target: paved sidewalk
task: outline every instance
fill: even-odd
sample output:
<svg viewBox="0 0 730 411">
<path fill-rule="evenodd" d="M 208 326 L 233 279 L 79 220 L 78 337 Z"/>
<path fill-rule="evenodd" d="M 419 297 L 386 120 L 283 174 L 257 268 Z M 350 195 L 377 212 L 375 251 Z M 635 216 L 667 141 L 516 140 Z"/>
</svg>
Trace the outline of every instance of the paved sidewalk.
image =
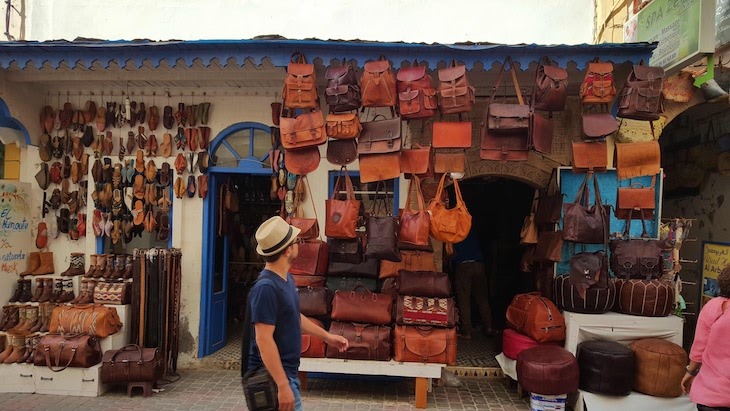
<svg viewBox="0 0 730 411">
<path fill-rule="evenodd" d="M 126 397 L 126 390 L 119 387 L 98 398 L 57 396 L 34 394 L 0 394 L 0 410 L 50 410 L 57 411 L 70 410 L 77 411 L 86 410 L 101 411 L 124 410 L 245 410 L 245 400 L 241 392 L 239 376 L 237 371 L 194 370 L 182 370 L 180 381 L 166 386 L 164 391 L 147 398 L 137 395 L 132 398 Z M 336 380 L 310 379 L 308 390 L 303 393 L 303 403 L 305 411 L 364 410 L 386 410 L 391 411 L 414 410 L 413 381 L 391 382 L 352 380 Z M 528 400 L 518 399 L 513 390 L 508 390 L 502 380 L 462 379 L 464 385 L 459 388 L 434 387 L 428 398 L 428 410 L 529 410 Z"/>
</svg>

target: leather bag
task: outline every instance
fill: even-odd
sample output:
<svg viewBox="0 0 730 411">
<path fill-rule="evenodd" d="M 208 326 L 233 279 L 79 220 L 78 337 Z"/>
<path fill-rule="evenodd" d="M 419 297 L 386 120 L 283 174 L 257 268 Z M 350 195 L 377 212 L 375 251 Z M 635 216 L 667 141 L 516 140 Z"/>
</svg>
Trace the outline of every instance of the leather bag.
<svg viewBox="0 0 730 411">
<path fill-rule="evenodd" d="M 293 174 L 304 176 L 316 170 L 320 164 L 321 156 L 319 147 L 315 146 L 292 150 L 285 150 L 285 166 L 286 170 Z"/>
<path fill-rule="evenodd" d="M 300 287 L 320 287 L 325 286 L 326 277 L 322 276 L 295 275 L 293 275 L 295 286 Z"/>
<path fill-rule="evenodd" d="M 333 276 L 337 277 L 342 276 L 374 279 L 378 278 L 379 260 L 375 259 L 368 259 L 359 263 L 331 262 L 328 269 L 328 276 Z"/>
<path fill-rule="evenodd" d="M 582 116 L 582 123 L 583 133 L 586 139 L 603 139 L 619 130 L 619 125 L 614 116 L 610 113 L 584 113 Z"/>
<path fill-rule="evenodd" d="M 285 149 L 290 150 L 294 150 L 324 144 L 327 140 L 324 118 L 321 110 L 313 110 L 315 111 L 300 114 L 294 118 L 284 117 L 280 117 L 280 126 L 281 142 Z"/>
<path fill-rule="evenodd" d="M 379 294 L 371 292 L 362 287 L 357 287 L 352 291 L 335 291 L 332 303 L 332 308 L 331 319 L 338 321 L 353 322 L 384 325 L 390 324 L 393 320 L 392 315 L 393 301 L 392 296 L 385 294 Z"/>
<path fill-rule="evenodd" d="M 109 384 L 120 384 L 134 382 L 156 382 L 164 376 L 164 360 L 160 348 L 144 348 L 134 344 L 130 344 L 118 350 L 109 350 L 105 352 L 102 358 L 102 363 L 100 376 L 102 383 Z"/>
<path fill-rule="evenodd" d="M 333 321 L 330 326 L 329 331 L 332 334 L 341 336 L 348 340 L 348 349 L 341 353 L 336 347 L 328 345 L 326 353 L 327 358 L 335 358 L 351 360 L 368 360 L 389 361 L 391 358 L 391 328 L 387 326 L 355 323 L 348 323 Z"/>
<path fill-rule="evenodd" d="M 402 142 L 401 139 L 401 121 L 399 117 L 389 119 L 377 120 L 378 117 L 385 117 L 381 115 L 377 115 L 372 121 L 362 122 L 362 131 L 358 140 L 358 154 L 362 155 L 391 153 L 400 151 Z"/>
<path fill-rule="evenodd" d="M 306 316 L 323 316 L 328 314 L 328 297 L 327 289 L 324 287 L 313 287 L 298 287 L 298 291 L 300 306 L 300 312 Z"/>
<path fill-rule="evenodd" d="M 489 134 L 522 134 L 527 135 L 529 126 L 530 107 L 525 103 L 517 80 L 516 73 L 512 59 L 508 57 L 502 65 L 496 82 L 492 89 L 492 91 L 487 109 L 486 121 Z M 509 65 L 514 87 L 518 101 L 518 103 L 495 103 L 495 97 L 505 71 L 505 66 Z"/>
<path fill-rule="evenodd" d="M 436 90 L 433 87 L 431 78 L 426 72 L 426 67 L 414 65 L 413 67 L 405 68 L 401 68 L 396 75 L 400 115 L 405 119 L 420 119 L 434 116 L 438 107 L 436 94 Z"/>
<path fill-rule="evenodd" d="M 436 153 L 434 156 L 434 172 L 436 175 L 450 173 L 464 173 L 466 169 L 466 154 L 463 152 L 459 152 L 455 153 Z"/>
<path fill-rule="evenodd" d="M 283 91 L 283 102 L 285 107 L 292 109 L 296 108 L 305 109 L 312 109 L 318 107 L 318 95 L 316 81 L 315 69 L 313 64 L 307 64 L 303 54 L 297 52 L 292 55 L 291 61 L 288 66 Z"/>
<path fill-rule="evenodd" d="M 399 362 L 411 362 L 444 364 L 452 366 L 456 364 L 457 343 L 456 328 L 450 328 L 447 329 L 428 326 L 416 326 L 396 325 L 394 335 L 394 359 Z"/>
<path fill-rule="evenodd" d="M 298 256 L 292 261 L 289 273 L 296 275 L 303 275 L 320 276 L 325 275 L 327 269 L 328 259 L 328 250 L 327 243 L 321 240 L 316 239 L 305 241 L 299 244 Z"/>
<path fill-rule="evenodd" d="M 457 65 L 453 60 L 450 67 L 438 70 L 438 83 L 437 87 L 438 103 L 439 109 L 441 114 L 451 114 L 468 113 L 472 111 L 475 100 L 475 89 L 469 83 L 466 71 L 466 66 L 462 65 Z"/>
<path fill-rule="evenodd" d="M 580 94 L 583 104 L 610 104 L 616 96 L 616 88 L 613 76 L 613 64 L 609 62 L 600 62 L 598 58 L 595 61 L 588 63 L 588 65 L 585 76 L 580 88 Z"/>
<path fill-rule="evenodd" d="M 393 217 L 389 206 L 390 202 L 385 184 L 378 182 L 373 200 L 370 214 L 367 218 L 367 241 L 365 251 L 366 258 L 373 259 L 393 261 L 400 261 L 400 253 L 398 247 L 398 240 L 399 226 L 397 217 Z M 385 205 L 385 215 L 381 216 L 376 211 L 376 205 L 381 200 Z M 384 198 L 379 198 L 381 185 L 385 193 Z"/>
<path fill-rule="evenodd" d="M 419 250 L 425 247 L 430 247 L 429 233 L 430 227 L 430 215 L 425 208 L 420 185 L 420 179 L 415 175 L 411 180 L 408 190 L 408 194 L 406 199 L 405 208 L 401 210 L 400 215 L 398 242 L 400 249 L 407 250 L 414 249 Z M 415 208 L 411 208 L 411 193 L 415 190 L 416 203 Z"/>
<path fill-rule="evenodd" d="M 345 240 L 341 239 L 333 239 L 329 241 L 329 254 L 330 252 L 329 261 L 332 262 L 339 262 L 353 264 L 358 264 L 362 262 L 364 258 L 362 240 L 359 238 Z"/>
<path fill-rule="evenodd" d="M 326 120 L 326 131 L 328 137 L 338 139 L 354 139 L 358 137 L 362 129 L 358 113 L 328 114 Z"/>
<path fill-rule="evenodd" d="M 325 232 L 326 237 L 341 239 L 352 239 L 356 238 L 356 232 L 357 224 L 361 202 L 355 198 L 352 182 L 346 168 L 342 167 L 334 187 L 333 193 L 331 198 L 326 200 L 326 209 Z M 346 192 L 344 201 L 337 198 L 341 189 L 341 181 L 344 183 Z"/>
<path fill-rule="evenodd" d="M 634 279 L 630 280 L 618 279 L 616 281 L 617 296 L 614 310 L 626 314 L 650 317 L 664 317 L 670 315 L 674 310 L 675 296 L 675 292 L 673 283 L 659 280 L 642 280 Z"/>
<path fill-rule="evenodd" d="M 534 195 L 530 213 L 529 215 L 525 217 L 522 228 L 520 234 L 520 244 L 523 245 L 537 244 L 538 240 L 538 230 L 536 222 L 535 215 L 536 208 L 538 195 L 539 191 L 535 189 L 535 193 Z"/>
<path fill-rule="evenodd" d="M 420 325 L 446 327 L 455 327 L 458 321 L 457 312 L 453 298 L 433 298 L 410 296 L 398 296 L 396 306 L 396 314 L 395 323 L 401 325 Z"/>
<path fill-rule="evenodd" d="M 94 289 L 93 297 L 94 303 L 101 304 L 122 305 L 130 303 L 131 293 L 131 283 L 125 282 L 112 283 L 106 282 L 108 283 L 98 283 Z"/>
<path fill-rule="evenodd" d="M 519 294 L 514 297 L 506 312 L 507 325 L 511 328 L 524 334 L 541 343 L 555 341 L 561 341 L 565 339 L 565 324 L 563 316 L 553 302 L 542 296 L 538 291 L 533 293 Z"/>
<path fill-rule="evenodd" d="M 617 175 L 620 180 L 644 176 L 656 176 L 660 171 L 660 163 L 661 155 L 659 142 L 655 139 L 647 142 L 621 143 L 616 143 L 616 161 Z"/>
<path fill-rule="evenodd" d="M 634 183 L 627 187 L 619 187 L 617 193 L 617 204 L 615 212 L 615 216 L 620 219 L 633 219 L 650 220 L 654 218 L 654 213 L 656 206 L 655 178 L 652 178 L 652 183 L 650 187 L 644 187 L 640 184 Z"/>
<path fill-rule="evenodd" d="M 466 237 L 471 229 L 472 219 L 461 196 L 458 180 L 453 179 L 456 203 L 453 208 L 447 209 L 441 198 L 446 175 L 445 173 L 441 178 L 436 196 L 430 202 L 427 209 L 431 215 L 430 226 L 430 234 L 437 240 L 447 243 L 457 243 L 463 241 Z"/>
<path fill-rule="evenodd" d="M 663 110 L 663 85 L 664 69 L 661 67 L 652 67 L 644 65 L 642 60 L 639 65 L 634 65 L 622 89 L 619 97 L 618 112 L 618 116 L 622 118 L 647 121 L 651 121 L 658 120 Z"/>
<path fill-rule="evenodd" d="M 309 196 L 310 202 L 312 205 L 314 216 L 313 218 L 295 217 L 291 217 L 287 219 L 288 224 L 300 229 L 300 232 L 298 238 L 305 241 L 319 239 L 320 235 L 319 223 L 316 210 L 311 192 L 311 188 L 309 184 L 306 176 L 303 176 L 297 180 L 297 187 L 295 187 L 295 191 L 304 192 L 303 186 L 306 185 Z M 298 208 L 296 209 L 299 211 L 302 209 Z"/>
<path fill-rule="evenodd" d="M 591 288 L 596 288 L 605 289 L 609 287 L 608 264 L 605 251 L 598 251 L 594 252 L 582 252 L 571 255 L 570 262 L 569 281 L 571 286 L 575 288 L 582 299 L 586 300 L 586 291 Z"/>
<path fill-rule="evenodd" d="M 363 287 L 369 291 L 374 292 L 378 289 L 376 280 L 371 278 L 362 278 L 338 276 L 340 277 L 329 276 L 326 280 L 326 286 L 329 291 L 335 291 L 339 290 L 344 291 L 351 291 L 359 286 Z"/>
<path fill-rule="evenodd" d="M 534 258 L 536 261 L 543 262 L 558 262 L 562 260 L 563 239 L 563 235 L 562 231 L 540 231 L 538 234 L 538 241 L 535 249 Z"/>
<path fill-rule="evenodd" d="M 391 68 L 390 62 L 381 55 L 379 60 L 375 61 L 369 61 L 365 63 L 360 82 L 362 93 L 362 107 L 394 107 L 397 101 L 396 88 L 396 79 Z"/>
<path fill-rule="evenodd" d="M 561 309 L 568 311 L 589 314 L 599 314 L 609 311 L 613 308 L 617 295 L 617 291 L 614 280 L 609 279 L 606 280 L 607 287 L 602 287 L 595 285 L 591 286 L 584 290 L 583 296 L 579 290 L 580 284 L 577 286 L 573 284 L 569 275 L 557 275 L 554 280 L 554 300 Z"/>
<path fill-rule="evenodd" d="M 559 222 L 563 206 L 563 196 L 557 184 L 557 169 L 554 168 L 548 183 L 544 188 L 540 190 L 537 201 L 537 208 L 535 214 L 537 224 L 554 224 Z"/>
<path fill-rule="evenodd" d="M 431 146 L 425 147 L 417 147 L 408 149 L 402 149 L 400 152 L 400 170 L 404 175 L 405 178 L 409 179 L 414 175 L 415 175 L 421 178 L 426 178 L 432 175 L 432 157 L 433 155 Z"/>
<path fill-rule="evenodd" d="M 326 347 L 325 343 L 322 339 L 312 335 L 303 332 L 301 342 L 301 358 L 325 358 Z M 313 322 L 320 327 L 324 327 L 323 326 L 322 322 L 318 320 L 313 318 L 308 319 Z"/>
<path fill-rule="evenodd" d="M 359 160 L 360 182 L 365 183 L 376 182 L 399 178 L 401 173 L 400 164 L 400 155 L 397 151 L 392 153 L 376 154 L 360 155 Z"/>
<path fill-rule="evenodd" d="M 533 90 L 532 105 L 533 109 L 548 111 L 561 111 L 565 109 L 567 98 L 568 75 L 567 70 L 552 64 L 551 60 L 547 57 L 543 57 L 540 62 L 537 69 L 535 83 Z"/>
<path fill-rule="evenodd" d="M 449 122 L 437 121 L 433 123 L 433 148 L 470 148 L 472 144 L 472 124 L 470 121 L 458 122 Z"/>
<path fill-rule="evenodd" d="M 628 279 L 632 278 L 645 280 L 656 279 L 662 276 L 663 266 L 663 250 L 659 241 L 648 239 L 648 235 L 643 219 L 642 222 L 643 230 L 641 239 L 630 239 L 630 224 L 631 220 L 629 219 L 626 224 L 622 239 L 611 240 L 610 244 L 611 258 L 611 270 L 616 277 Z"/>
<path fill-rule="evenodd" d="M 349 165 L 357 159 L 357 141 L 354 139 L 344 140 L 330 139 L 327 143 L 326 159 L 332 164 L 343 166 Z"/>
<path fill-rule="evenodd" d="M 564 203 L 564 209 L 563 232 L 564 240 L 578 243 L 593 244 L 602 244 L 606 242 L 608 237 L 609 212 L 608 207 L 603 205 L 597 180 L 593 173 L 588 173 L 584 179 L 577 193 L 573 203 Z M 592 178 L 593 182 L 595 197 L 594 205 L 589 207 L 588 204 L 588 181 Z"/>
<path fill-rule="evenodd" d="M 530 115 L 529 140 L 529 146 L 536 151 L 545 154 L 552 154 L 553 130 L 553 125 L 552 120 L 547 118 L 540 114 L 533 112 Z"/>
<path fill-rule="evenodd" d="M 71 306 L 57 306 L 52 310 L 49 332 L 55 334 L 87 334 L 94 337 L 105 338 L 118 332 L 122 327 L 122 323 L 119 318 L 116 308 L 95 304 L 80 304 Z"/>
<path fill-rule="evenodd" d="M 528 132 L 520 134 L 495 134 L 484 127 L 480 147 L 480 158 L 483 160 L 506 161 L 526 161 L 529 156 L 530 141 Z"/>
<path fill-rule="evenodd" d="M 442 272 L 430 271 L 414 271 L 400 270 L 397 279 L 397 291 L 399 295 L 405 295 L 425 297 L 443 298 L 447 298 L 451 296 L 451 284 L 447 274 Z"/>
<path fill-rule="evenodd" d="M 593 171 L 597 172 L 601 172 L 606 170 L 608 166 L 608 162 L 607 158 L 608 154 L 607 149 L 607 145 L 605 141 L 598 141 L 594 142 L 572 142 L 573 164 L 573 173 L 585 173 Z"/>
<path fill-rule="evenodd" d="M 332 113 L 347 112 L 345 111 L 356 110 L 361 107 L 361 92 L 354 69 L 343 59 L 342 64 L 337 67 L 331 66 L 327 68 L 325 75 L 327 82 L 327 86 L 325 90 L 325 100 L 329 107 L 329 111 Z"/>
<path fill-rule="evenodd" d="M 76 368 L 88 368 L 98 364 L 101 360 L 102 356 L 100 344 L 98 338 L 84 334 L 65 334 L 52 332 L 41 337 L 34 354 L 33 360 L 34 366 L 47 366 L 51 371 L 58 372 L 62 371 L 69 367 Z"/>
<path fill-rule="evenodd" d="M 436 271 L 434 257 L 432 252 L 413 250 L 405 250 L 401 249 L 401 262 L 382 261 L 380 266 L 379 277 L 381 279 L 397 277 L 402 270 L 409 271 L 425 271 L 432 272 Z"/>
</svg>

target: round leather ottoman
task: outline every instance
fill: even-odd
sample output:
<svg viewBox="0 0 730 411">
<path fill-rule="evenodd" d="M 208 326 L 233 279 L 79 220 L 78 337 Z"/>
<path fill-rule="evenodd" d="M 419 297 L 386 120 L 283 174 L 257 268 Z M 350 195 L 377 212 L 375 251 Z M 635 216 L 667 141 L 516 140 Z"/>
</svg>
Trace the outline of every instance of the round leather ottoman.
<svg viewBox="0 0 730 411">
<path fill-rule="evenodd" d="M 570 394 L 579 388 L 579 368 L 575 357 L 562 347 L 550 345 L 541 345 L 523 351 L 518 355 L 517 368 L 518 383 L 526 390 L 534 394 L 553 395 Z"/>
<path fill-rule="evenodd" d="M 577 289 L 571 284 L 567 275 L 556 276 L 554 280 L 554 300 L 557 305 L 564 310 L 574 312 L 591 314 L 607 312 L 613 308 L 617 292 L 614 281 L 609 279 L 607 288 L 597 287 L 594 286 L 586 290 L 585 298 L 581 297 Z"/>
<path fill-rule="evenodd" d="M 688 363 L 688 356 L 683 348 L 675 344 L 661 339 L 649 338 L 634 342 L 630 346 L 635 355 L 635 373 L 634 390 L 649 395 L 661 397 L 679 397 L 682 393 L 680 384 L 685 372 L 685 368 Z"/>
<path fill-rule="evenodd" d="M 540 343 L 531 338 L 512 329 L 507 328 L 503 331 L 502 338 L 502 351 L 505 356 L 513 360 L 517 360 L 520 353 L 525 350 L 543 344 L 558 346 L 561 344 L 557 342 L 552 342 Z"/>
<path fill-rule="evenodd" d="M 624 396 L 629 395 L 633 388 L 635 368 L 634 354 L 631 349 L 616 342 L 608 341 L 587 341 L 580 344 L 577 349 L 577 356 L 580 372 L 580 389 L 599 394 L 618 396 Z"/>
<path fill-rule="evenodd" d="M 673 284 L 659 280 L 619 279 L 616 282 L 617 296 L 614 309 L 619 312 L 634 315 L 652 317 L 663 317 L 671 314 L 674 309 L 674 289 Z"/>
</svg>

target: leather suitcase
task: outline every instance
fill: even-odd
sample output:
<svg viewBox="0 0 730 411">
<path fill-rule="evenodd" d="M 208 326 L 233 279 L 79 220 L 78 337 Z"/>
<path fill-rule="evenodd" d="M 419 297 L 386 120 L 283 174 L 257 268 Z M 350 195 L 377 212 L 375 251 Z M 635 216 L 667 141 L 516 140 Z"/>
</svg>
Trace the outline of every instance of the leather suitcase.
<svg viewBox="0 0 730 411">
<path fill-rule="evenodd" d="M 519 384 L 528 392 L 545 395 L 556 395 L 569 394 L 576 391 L 579 387 L 579 368 L 576 358 L 569 352 L 562 347 L 549 345 L 540 345 L 520 352 L 517 362 L 517 374 Z"/>
<path fill-rule="evenodd" d="M 607 288 L 592 286 L 585 291 L 585 298 L 582 298 L 578 290 L 570 281 L 567 275 L 561 276 L 556 276 L 554 280 L 554 300 L 559 307 L 564 310 L 573 312 L 593 314 L 603 313 L 612 309 L 616 300 L 617 288 L 614 281 L 609 279 Z"/>
<path fill-rule="evenodd" d="M 455 327 L 458 321 L 457 312 L 453 298 L 434 298 L 410 296 L 398 296 L 396 308 L 396 316 L 395 323 L 401 325 L 427 325 L 442 327 Z"/>
<path fill-rule="evenodd" d="M 682 396 L 681 381 L 685 373 L 685 368 L 689 361 L 688 356 L 682 347 L 664 340 L 653 338 L 649 338 L 634 342 L 630 346 L 635 355 L 635 371 L 634 390 L 649 395 L 661 397 L 677 397 Z"/>
<path fill-rule="evenodd" d="M 392 323 L 392 296 L 385 294 L 381 294 L 373 293 L 364 289 L 364 287 L 359 287 L 352 291 L 335 291 L 332 306 L 331 316 L 333 320 L 342 321 L 384 325 Z"/>
<path fill-rule="evenodd" d="M 521 352 L 527 349 L 535 347 L 541 344 L 528 336 L 508 328 L 503 330 L 502 337 L 502 353 L 509 359 L 516 360 Z M 559 342 L 548 342 L 543 344 L 549 344 L 559 346 Z"/>
<path fill-rule="evenodd" d="M 674 288 L 672 284 L 658 280 L 638 280 L 634 279 L 630 280 L 618 279 L 616 282 L 617 296 L 614 308 L 616 311 L 627 314 L 650 317 L 661 317 L 669 315 L 674 311 Z"/>
<path fill-rule="evenodd" d="M 635 367 L 634 354 L 631 349 L 619 343 L 612 341 L 587 341 L 580 344 L 577 349 L 577 355 L 580 371 L 580 389 L 603 395 L 624 396 L 631 394 L 634 379 Z"/>
<path fill-rule="evenodd" d="M 118 383 L 141 382 L 155 382 L 163 377 L 164 373 L 164 360 L 161 352 L 159 348 L 142 348 L 135 344 L 130 344 L 118 350 L 110 350 L 105 352 L 102 359 L 101 373 L 100 377 L 102 382 L 107 384 Z"/>
<path fill-rule="evenodd" d="M 322 316 L 328 314 L 328 290 L 324 287 L 310 287 L 298 287 L 298 291 L 300 304 L 300 313 L 306 316 Z"/>
<path fill-rule="evenodd" d="M 306 358 L 325 358 L 325 342 L 321 339 L 317 337 L 312 336 L 303 332 L 302 337 L 301 357 Z M 307 317 L 314 323 L 321 327 L 323 326 L 320 320 L 312 318 Z"/>
<path fill-rule="evenodd" d="M 456 365 L 457 339 L 455 328 L 439 328 L 428 326 L 410 326 L 398 325 L 395 328 L 394 343 L 394 352 L 395 360 L 401 362 L 409 362 L 432 363 L 452 365 Z"/>
<path fill-rule="evenodd" d="M 387 326 L 339 322 L 333 321 L 330 326 L 329 332 L 333 334 L 345 337 L 349 343 L 347 351 L 341 352 L 335 347 L 327 346 L 326 354 L 327 358 L 335 358 L 353 360 L 370 360 L 389 361 L 391 358 L 391 328 Z"/>
</svg>

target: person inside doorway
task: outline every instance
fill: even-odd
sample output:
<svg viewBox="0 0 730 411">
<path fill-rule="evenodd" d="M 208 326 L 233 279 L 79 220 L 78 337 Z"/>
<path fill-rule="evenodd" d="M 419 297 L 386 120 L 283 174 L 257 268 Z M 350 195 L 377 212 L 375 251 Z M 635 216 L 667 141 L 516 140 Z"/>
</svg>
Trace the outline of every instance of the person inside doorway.
<svg viewBox="0 0 730 411">
<path fill-rule="evenodd" d="M 485 335 L 492 336 L 497 333 L 493 330 L 491 311 L 488 299 L 484 256 L 481 250 L 481 244 L 474 224 L 470 231 L 462 242 L 454 244 L 454 255 L 451 261 L 455 274 L 455 286 L 460 318 L 459 337 L 466 339 L 470 339 L 473 332 L 473 325 L 471 319 L 471 308 L 472 298 L 477 305 L 484 329 Z"/>
<path fill-rule="evenodd" d="M 692 401 L 697 404 L 698 411 L 730 411 L 730 266 L 727 266 L 718 276 L 717 281 L 720 289 L 718 296 L 706 303 L 699 314 L 694 341 L 689 355 L 690 363 L 687 367 L 686 373 L 681 383 L 683 391 L 689 394 Z"/>
<path fill-rule="evenodd" d="M 249 355 L 248 370 L 265 367 L 278 387 L 279 411 L 302 411 L 299 380 L 297 374 L 300 361 L 302 331 L 319 338 L 342 351 L 347 350 L 348 342 L 344 337 L 332 334 L 315 324 L 300 313 L 298 292 L 289 270 L 292 262 L 298 255 L 298 242 L 299 229 L 288 224 L 280 217 L 276 216 L 269 219 L 260 225 L 255 234 L 257 245 L 256 250 L 265 262 L 265 266 L 250 292 L 249 301 L 250 318 L 253 325 Z"/>
</svg>

